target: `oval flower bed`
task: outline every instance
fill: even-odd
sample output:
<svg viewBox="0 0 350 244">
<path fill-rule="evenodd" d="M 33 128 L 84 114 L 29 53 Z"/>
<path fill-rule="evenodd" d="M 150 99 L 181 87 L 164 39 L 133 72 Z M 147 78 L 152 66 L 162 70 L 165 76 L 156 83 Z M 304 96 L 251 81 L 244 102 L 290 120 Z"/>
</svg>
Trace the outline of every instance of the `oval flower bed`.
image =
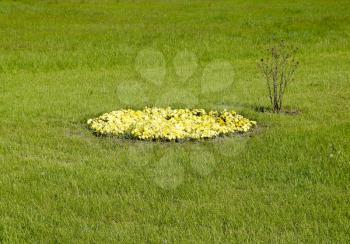
<svg viewBox="0 0 350 244">
<path fill-rule="evenodd" d="M 221 112 L 213 111 L 208 112 L 202 109 L 184 109 L 158 108 L 149 108 L 147 107 L 142 110 L 136 110 L 128 109 L 115 111 L 101 115 L 101 116 L 93 119 L 89 119 L 87 123 L 90 129 L 98 135 L 113 135 L 126 138 L 133 138 L 143 140 L 173 140 L 210 138 L 237 132 L 247 132 L 257 123 L 240 115 L 233 111 L 230 112 L 226 111 Z"/>
</svg>

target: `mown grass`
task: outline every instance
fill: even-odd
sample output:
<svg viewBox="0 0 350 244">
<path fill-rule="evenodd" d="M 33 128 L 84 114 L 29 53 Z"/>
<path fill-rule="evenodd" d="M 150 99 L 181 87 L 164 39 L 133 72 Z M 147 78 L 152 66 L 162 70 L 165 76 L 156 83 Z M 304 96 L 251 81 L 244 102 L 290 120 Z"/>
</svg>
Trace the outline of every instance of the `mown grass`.
<svg viewBox="0 0 350 244">
<path fill-rule="evenodd" d="M 350 136 L 349 99 L 350 62 L 349 58 L 350 6 L 349 1 L 216 1 L 0 1 L 0 242 L 153 242 L 337 242 L 349 243 L 350 239 L 350 187 L 349 140 Z M 197 107 L 212 109 L 235 109 L 247 117 L 258 121 L 259 128 L 252 136 L 230 138 L 194 143 L 147 143 L 94 137 L 86 126 L 86 120 L 102 113 L 126 107 L 118 94 L 118 84 L 126 80 L 133 80 L 145 88 L 142 96 L 149 98 L 146 105 L 138 96 L 128 106 L 135 108 L 152 105 L 169 90 L 173 91 L 173 102 L 162 99 L 159 105 L 185 106 L 177 100 L 183 92 L 192 93 L 198 100 Z M 301 63 L 295 82 L 287 92 L 285 104 L 302 112 L 298 116 L 257 112 L 255 107 L 268 105 L 264 84 L 256 67 L 261 46 L 269 45 L 275 38 L 283 38 L 301 48 L 298 58 Z M 167 62 L 167 74 L 162 86 L 146 83 L 135 70 L 134 64 L 137 53 L 148 46 L 162 52 Z M 223 59 L 231 62 L 235 70 L 234 83 L 222 92 L 206 94 L 200 91 L 202 72 L 206 64 L 216 59 Z M 198 68 L 186 83 L 179 82 L 172 66 L 173 59 L 177 51 L 190 50 L 198 57 Z"/>
</svg>

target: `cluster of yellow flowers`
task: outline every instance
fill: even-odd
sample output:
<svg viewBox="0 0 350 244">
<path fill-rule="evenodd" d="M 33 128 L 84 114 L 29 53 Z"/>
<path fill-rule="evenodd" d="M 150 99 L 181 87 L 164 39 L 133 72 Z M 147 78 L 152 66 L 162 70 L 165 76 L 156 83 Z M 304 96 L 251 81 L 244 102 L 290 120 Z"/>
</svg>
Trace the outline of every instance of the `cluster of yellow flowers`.
<svg viewBox="0 0 350 244">
<path fill-rule="evenodd" d="M 142 110 L 134 110 L 130 109 L 114 111 L 109 113 L 106 113 L 97 118 L 88 120 L 88 125 L 97 135 L 112 135 L 135 138 L 143 140 L 167 140 L 194 139 L 209 138 L 236 132 L 245 132 L 251 129 L 257 122 L 245 118 L 233 111 L 230 112 L 226 111 L 221 112 L 213 111 L 206 112 L 204 109 L 188 109 L 154 108 L 147 107 Z"/>
</svg>

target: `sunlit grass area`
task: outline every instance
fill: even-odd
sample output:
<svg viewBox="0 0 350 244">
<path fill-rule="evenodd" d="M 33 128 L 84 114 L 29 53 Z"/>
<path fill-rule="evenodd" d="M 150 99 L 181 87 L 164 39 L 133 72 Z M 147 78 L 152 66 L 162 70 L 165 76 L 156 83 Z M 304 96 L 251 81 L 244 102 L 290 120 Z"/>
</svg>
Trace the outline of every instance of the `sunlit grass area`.
<svg viewBox="0 0 350 244">
<path fill-rule="evenodd" d="M 350 160 L 349 156 L 350 120 L 349 102 L 350 92 L 350 3 L 345 1 L 80 1 L 0 1 L 0 242 L 8 243 L 25 242 L 148 242 L 152 243 L 243 242 L 350 242 Z M 140 109 L 146 106 L 202 108 L 209 110 L 234 110 L 258 124 L 250 134 L 194 142 L 145 142 L 107 137 L 97 137 L 88 129 L 87 120 L 108 112 L 125 108 Z M 263 49 L 280 38 L 300 48 L 297 58 L 301 62 L 294 81 L 287 90 L 284 105 L 296 114 L 275 114 L 258 109 L 269 105 L 265 83 L 257 67 Z M 149 74 L 140 72 L 137 59 L 144 50 L 152 50 L 156 61 L 163 60 L 159 69 Z M 181 66 L 180 52 L 190 52 L 193 59 Z M 216 65 L 230 68 L 216 73 L 210 73 Z"/>
</svg>

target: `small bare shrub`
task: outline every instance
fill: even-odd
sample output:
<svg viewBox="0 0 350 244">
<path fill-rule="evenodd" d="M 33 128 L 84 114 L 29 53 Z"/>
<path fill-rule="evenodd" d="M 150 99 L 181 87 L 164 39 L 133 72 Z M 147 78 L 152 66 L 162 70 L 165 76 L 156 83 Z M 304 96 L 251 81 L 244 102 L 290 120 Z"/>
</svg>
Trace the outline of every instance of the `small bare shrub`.
<svg viewBox="0 0 350 244">
<path fill-rule="evenodd" d="M 295 60 L 295 55 L 298 49 L 295 47 L 286 44 L 285 41 L 282 41 L 267 49 L 268 57 L 265 59 L 261 59 L 258 65 L 266 81 L 267 89 L 273 112 L 278 113 L 281 111 L 283 104 L 283 100 L 285 91 L 290 82 L 294 81 L 294 74 L 299 64 L 299 62 Z"/>
</svg>

